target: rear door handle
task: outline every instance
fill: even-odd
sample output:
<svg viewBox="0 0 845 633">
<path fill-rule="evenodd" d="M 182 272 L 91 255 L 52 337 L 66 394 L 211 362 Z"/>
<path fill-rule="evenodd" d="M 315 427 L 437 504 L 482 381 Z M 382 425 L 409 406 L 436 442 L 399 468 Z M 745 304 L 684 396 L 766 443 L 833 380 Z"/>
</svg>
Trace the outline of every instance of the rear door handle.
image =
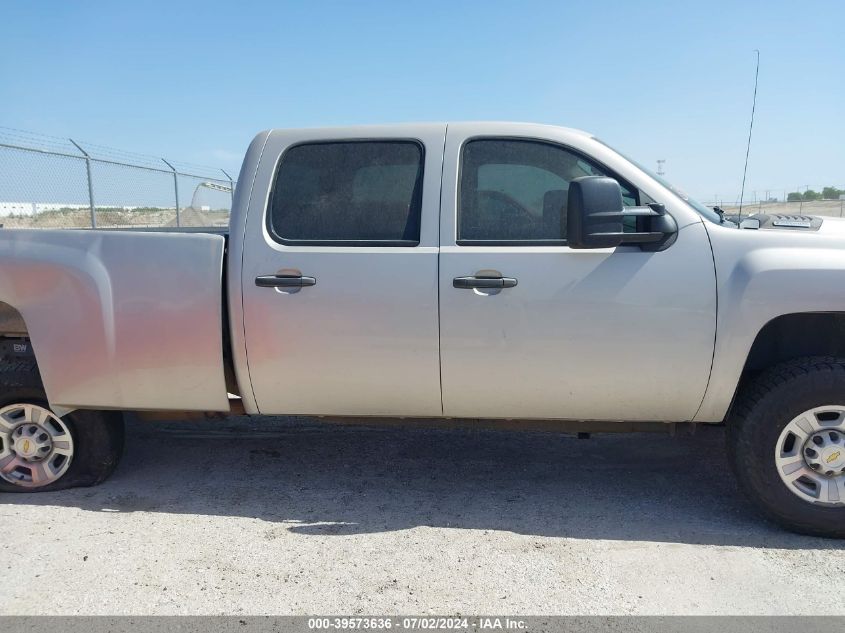
<svg viewBox="0 0 845 633">
<path fill-rule="evenodd" d="M 460 289 L 486 288 L 490 289 L 503 288 L 511 288 L 516 286 L 518 282 L 516 278 L 504 277 L 487 277 L 466 276 L 462 277 L 457 277 L 453 279 L 453 287 Z"/>
<path fill-rule="evenodd" d="M 256 286 L 261 287 L 299 287 L 314 286 L 317 280 L 313 277 L 297 275 L 264 275 L 256 277 L 255 282 Z"/>
</svg>

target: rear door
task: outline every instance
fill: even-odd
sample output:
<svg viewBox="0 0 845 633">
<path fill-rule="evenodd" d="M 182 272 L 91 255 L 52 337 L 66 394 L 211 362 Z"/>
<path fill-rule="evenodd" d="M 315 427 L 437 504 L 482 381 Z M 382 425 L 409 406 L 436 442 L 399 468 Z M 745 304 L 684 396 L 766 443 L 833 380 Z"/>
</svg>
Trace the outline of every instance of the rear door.
<svg viewBox="0 0 845 633">
<path fill-rule="evenodd" d="M 318 130 L 303 136 L 302 132 L 272 131 L 260 161 L 255 183 L 269 183 L 269 187 L 253 194 L 246 229 L 242 274 L 244 324 L 250 379 L 260 413 L 347 415 L 440 416 L 437 264 L 439 203 L 444 124 L 362 130 Z"/>
<path fill-rule="evenodd" d="M 649 253 L 632 246 L 591 250 L 572 250 L 566 244 L 566 210 L 569 181 L 578 176 L 607 175 L 619 180 L 627 206 L 642 204 L 641 191 L 590 152 L 632 171 L 630 164 L 584 135 L 541 127 L 505 127 L 497 135 L 495 125 L 449 125 L 444 167 L 440 272 L 442 380 L 444 415 L 458 417 L 681 421 L 693 418 L 703 396 L 711 367 L 716 319 L 716 288 L 711 248 L 701 219 L 668 196 L 661 200 L 680 222 L 677 241 L 664 252 Z"/>
</svg>

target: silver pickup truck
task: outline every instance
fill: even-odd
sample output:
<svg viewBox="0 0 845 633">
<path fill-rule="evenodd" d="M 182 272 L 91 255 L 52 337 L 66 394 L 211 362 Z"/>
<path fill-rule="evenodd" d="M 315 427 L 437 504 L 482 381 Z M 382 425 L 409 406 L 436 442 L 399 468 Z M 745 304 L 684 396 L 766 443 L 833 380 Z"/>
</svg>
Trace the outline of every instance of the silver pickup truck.
<svg viewBox="0 0 845 633">
<path fill-rule="evenodd" d="M 575 130 L 530 124 L 460 123 L 265 131 L 252 141 L 242 165 L 228 233 L 180 232 L 1 230 L 0 242 L 0 491 L 51 490 L 100 482 L 116 467 L 123 445 L 122 412 L 231 412 L 328 416 L 512 420 L 514 426 L 578 432 L 669 429 L 681 423 L 726 423 L 730 459 L 742 488 L 767 516 L 796 531 L 845 537 L 845 222 L 830 218 L 754 216 L 737 224 L 701 205 L 591 135 Z"/>
</svg>

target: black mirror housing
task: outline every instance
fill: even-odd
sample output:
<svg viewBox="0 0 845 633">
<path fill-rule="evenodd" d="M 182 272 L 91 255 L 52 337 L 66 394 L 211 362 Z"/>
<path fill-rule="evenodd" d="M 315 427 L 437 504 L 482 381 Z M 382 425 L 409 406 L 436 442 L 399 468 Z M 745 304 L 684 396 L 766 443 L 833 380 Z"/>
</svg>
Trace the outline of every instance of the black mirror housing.
<svg viewBox="0 0 845 633">
<path fill-rule="evenodd" d="M 588 176 L 573 179 L 570 184 L 568 196 L 567 227 L 567 240 L 569 248 L 580 249 L 613 248 L 623 244 L 638 245 L 643 251 L 656 252 L 669 247 L 677 238 L 677 223 L 661 204 L 652 204 L 642 207 L 623 207 L 621 188 L 615 179 L 598 176 Z M 636 218 L 636 231 L 624 232 L 624 218 Z"/>
<path fill-rule="evenodd" d="M 569 186 L 567 210 L 567 243 L 572 248 L 580 249 L 616 247 L 621 243 L 621 235 L 623 231 L 623 205 L 621 189 L 617 181 L 608 177 L 589 176 L 572 179 Z"/>
</svg>

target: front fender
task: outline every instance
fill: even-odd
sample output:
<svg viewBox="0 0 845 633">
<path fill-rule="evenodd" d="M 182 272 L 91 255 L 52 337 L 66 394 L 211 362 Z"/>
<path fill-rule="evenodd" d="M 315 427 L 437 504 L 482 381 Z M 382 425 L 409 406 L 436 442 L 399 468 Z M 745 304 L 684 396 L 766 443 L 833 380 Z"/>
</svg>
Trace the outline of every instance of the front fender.
<svg viewBox="0 0 845 633">
<path fill-rule="evenodd" d="M 814 233 L 791 233 L 787 231 L 754 231 L 708 226 L 716 264 L 718 300 L 717 332 L 712 371 L 708 387 L 695 421 L 714 422 L 723 420 L 730 406 L 750 351 L 757 336 L 767 323 L 778 317 L 794 313 L 845 312 L 845 250 L 841 238 L 824 236 Z"/>
</svg>

